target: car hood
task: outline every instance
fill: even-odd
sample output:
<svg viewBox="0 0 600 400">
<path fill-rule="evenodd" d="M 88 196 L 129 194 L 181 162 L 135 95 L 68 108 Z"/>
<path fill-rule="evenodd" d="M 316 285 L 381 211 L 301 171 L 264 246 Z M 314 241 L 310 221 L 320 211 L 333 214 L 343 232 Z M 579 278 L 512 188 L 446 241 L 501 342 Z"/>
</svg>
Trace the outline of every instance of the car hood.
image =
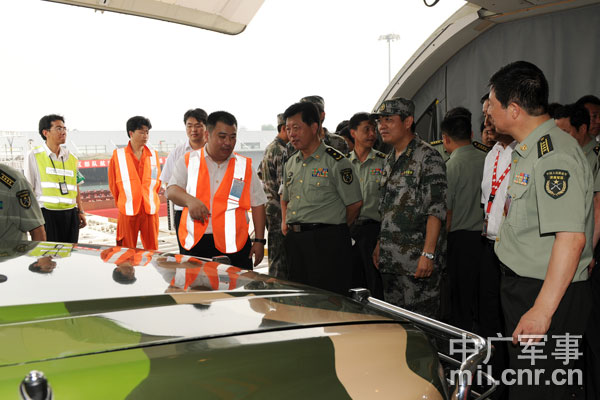
<svg viewBox="0 0 600 400">
<path fill-rule="evenodd" d="M 0 249 L 0 273 L 8 278 L 0 286 L 0 366 L 4 366 L 162 344 L 174 343 L 192 339 L 225 337 L 251 333 L 345 324 L 384 323 L 392 320 L 359 303 L 335 294 L 210 261 L 165 253 L 105 246 L 64 244 L 48 242 L 5 242 Z"/>
</svg>

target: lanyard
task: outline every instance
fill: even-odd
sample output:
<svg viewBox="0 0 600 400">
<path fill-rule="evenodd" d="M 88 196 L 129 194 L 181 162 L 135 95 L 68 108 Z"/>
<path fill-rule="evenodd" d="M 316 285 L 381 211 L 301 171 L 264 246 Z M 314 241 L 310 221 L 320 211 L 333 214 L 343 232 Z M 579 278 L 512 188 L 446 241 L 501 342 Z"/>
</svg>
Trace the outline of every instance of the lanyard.
<svg viewBox="0 0 600 400">
<path fill-rule="evenodd" d="M 61 157 L 63 168 L 63 182 L 66 183 L 66 177 L 65 168 L 64 159 L 61 155 Z M 49 155 L 49 158 L 53 166 L 55 172 L 56 172 L 56 168 L 54 163 L 51 157 Z"/>
<path fill-rule="evenodd" d="M 487 206 L 486 213 L 489 214 L 497 191 L 506 176 L 509 172 L 512 164 L 509 164 L 499 179 L 496 179 L 497 173 L 497 169 L 500 151 L 498 151 L 495 162 L 493 171 L 491 191 L 488 202 Z"/>
</svg>

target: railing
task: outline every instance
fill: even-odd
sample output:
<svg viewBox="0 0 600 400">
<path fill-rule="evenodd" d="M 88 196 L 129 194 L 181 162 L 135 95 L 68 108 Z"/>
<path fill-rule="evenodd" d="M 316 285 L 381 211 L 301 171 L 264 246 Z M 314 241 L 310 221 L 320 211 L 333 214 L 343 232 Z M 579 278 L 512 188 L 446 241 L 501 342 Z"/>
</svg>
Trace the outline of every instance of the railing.
<svg viewBox="0 0 600 400">
<path fill-rule="evenodd" d="M 483 371 L 478 371 L 478 367 L 486 357 L 487 351 L 486 342 L 483 337 L 433 319 L 393 305 L 370 296 L 369 290 L 360 288 L 361 289 L 351 289 L 352 298 L 364 304 L 367 304 L 376 309 L 393 314 L 407 320 L 424 329 L 440 334 L 467 340 L 471 341 L 474 346 L 474 352 L 462 362 L 438 351 L 439 359 L 460 367 L 455 389 L 452 394 L 452 399 L 461 400 L 467 400 L 471 391 L 472 380 L 478 372 L 482 374 L 490 383 L 490 389 L 481 395 L 473 391 L 472 394 L 476 396 L 476 400 L 485 399 L 495 390 L 496 386 L 494 379 Z"/>
</svg>

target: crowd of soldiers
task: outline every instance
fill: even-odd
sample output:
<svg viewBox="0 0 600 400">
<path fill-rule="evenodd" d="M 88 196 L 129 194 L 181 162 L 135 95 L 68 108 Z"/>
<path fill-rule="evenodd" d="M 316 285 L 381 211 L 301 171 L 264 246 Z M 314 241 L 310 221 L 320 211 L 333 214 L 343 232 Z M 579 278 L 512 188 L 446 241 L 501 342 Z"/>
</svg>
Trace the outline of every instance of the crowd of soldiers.
<svg viewBox="0 0 600 400">
<path fill-rule="evenodd" d="M 181 254 L 204 257 L 226 256 L 236 267 L 251 269 L 263 260 L 267 230 L 269 275 L 346 295 L 352 287 L 367 287 L 374 297 L 487 337 L 506 336 L 514 345 L 497 342 L 491 363 L 497 375 L 507 368 L 526 369 L 523 355 L 531 344 L 542 342 L 540 368 L 550 371 L 579 367 L 577 356 L 566 360 L 553 358 L 552 348 L 567 334 L 583 349 L 581 337 L 586 333 L 586 389 L 590 398 L 598 398 L 598 345 L 599 273 L 593 252 L 600 236 L 600 144 L 600 100 L 591 94 L 570 105 L 548 104 L 548 84 L 541 70 L 531 63 L 519 61 L 505 66 L 490 78 L 488 93 L 482 99 L 482 143 L 473 140 L 471 111 L 459 106 L 447 112 L 441 123 L 442 140 L 429 144 L 415 133 L 415 104 L 401 97 L 383 101 L 375 113 L 358 112 L 338 126 L 337 135 L 324 128 L 325 102 L 320 96 L 306 96 L 277 116 L 277 136 L 267 148 L 261 165 L 255 169 L 250 159 L 233 152 L 237 138 L 237 119 L 227 111 L 188 110 L 183 119 L 189 140 L 171 152 L 162 171 L 156 151 L 147 146 L 151 122 L 140 115 L 127 120 L 128 145 L 114 151 L 109 168 L 109 185 L 118 209 L 117 246 L 136 247 L 139 234 L 146 250 L 157 250 L 159 189 L 163 184 L 168 198 L 176 204 L 175 225 Z M 0 168 L 1 207 L 6 223 L 0 239 L 30 232 L 32 239 L 74 243 L 86 221 L 77 185 L 81 182 L 76 157 L 64 147 L 67 132 L 62 116 L 50 115 L 40 119 L 39 133 L 45 143 L 29 153 L 24 175 L 4 165 Z M 533 390 L 528 385 L 517 385 L 496 392 L 496 398 L 579 398 L 583 392 L 578 385 L 549 385 Z M 248 234 L 250 210 L 254 226 L 254 238 Z"/>
<path fill-rule="evenodd" d="M 260 170 L 268 200 L 266 208 L 269 243 L 269 274 L 342 293 L 355 286 L 367 287 L 375 297 L 430 317 L 439 319 L 494 340 L 500 335 L 515 343 L 494 342 L 495 353 L 490 362 L 495 378 L 509 367 L 515 370 L 527 369 L 527 346 L 542 343 L 540 368 L 550 373 L 560 369 L 579 368 L 585 372 L 585 392 L 578 383 L 534 388 L 526 384 L 516 384 L 507 389 L 501 385 L 494 398 L 583 398 L 598 398 L 598 298 L 598 271 L 592 254 L 600 236 L 600 188 L 599 163 L 600 99 L 590 94 L 569 105 L 548 104 L 548 84 L 541 70 L 528 62 L 516 62 L 503 67 L 490 79 L 489 91 L 482 99 L 482 143 L 472 140 L 471 112 L 460 106 L 448 111 L 441 124 L 442 140 L 426 144 L 415 132 L 414 105 L 409 99 L 398 98 L 384 101 L 375 113 L 358 113 L 338 126 L 339 137 L 323 128 L 324 100 L 318 96 L 305 97 L 278 116 L 277 137 L 267 148 Z M 551 353 L 565 335 L 573 337 L 577 348 L 585 353 L 585 358 L 558 360 Z"/>
</svg>

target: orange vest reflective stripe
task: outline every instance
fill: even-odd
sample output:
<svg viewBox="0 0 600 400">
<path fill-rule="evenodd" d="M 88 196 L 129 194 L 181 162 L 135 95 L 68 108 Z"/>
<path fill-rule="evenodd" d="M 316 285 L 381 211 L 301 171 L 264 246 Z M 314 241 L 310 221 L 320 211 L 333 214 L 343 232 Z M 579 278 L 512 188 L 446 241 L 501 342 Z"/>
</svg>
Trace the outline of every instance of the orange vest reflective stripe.
<svg viewBox="0 0 600 400">
<path fill-rule="evenodd" d="M 119 246 L 115 246 L 101 252 L 101 257 L 104 262 L 111 263 L 118 265 L 128 261 L 134 266 L 146 266 L 152 259 L 153 251 L 145 250 L 139 250 L 121 247 Z"/>
<path fill-rule="evenodd" d="M 252 176 L 251 159 L 235 154 L 229 161 L 225 174 L 221 183 L 215 193 L 212 204 L 212 211 L 210 204 L 210 179 L 203 148 L 199 150 L 190 152 L 185 155 L 188 177 L 186 191 L 200 200 L 207 206 L 211 215 L 212 227 L 215 246 L 218 250 L 226 254 L 241 251 L 248 238 L 248 229 L 247 212 L 250 208 L 250 189 Z M 205 233 L 208 221 L 201 222 L 190 218 L 187 207 L 182 212 L 179 230 L 179 237 L 182 247 L 188 250 L 195 246 Z"/>
<path fill-rule="evenodd" d="M 128 145 L 127 147 L 114 150 L 111 162 L 115 162 L 116 182 L 119 188 L 119 196 L 117 200 L 117 207 L 121 213 L 129 216 L 133 216 L 139 213 L 141 204 L 143 203 L 146 214 L 153 215 L 157 213 L 159 209 L 160 203 L 158 192 L 160 188 L 160 167 L 158 155 L 152 148 L 144 147 L 152 154 L 144 159 L 144 164 L 143 175 L 141 179 L 138 175 L 132 157 L 134 157 Z"/>
</svg>

